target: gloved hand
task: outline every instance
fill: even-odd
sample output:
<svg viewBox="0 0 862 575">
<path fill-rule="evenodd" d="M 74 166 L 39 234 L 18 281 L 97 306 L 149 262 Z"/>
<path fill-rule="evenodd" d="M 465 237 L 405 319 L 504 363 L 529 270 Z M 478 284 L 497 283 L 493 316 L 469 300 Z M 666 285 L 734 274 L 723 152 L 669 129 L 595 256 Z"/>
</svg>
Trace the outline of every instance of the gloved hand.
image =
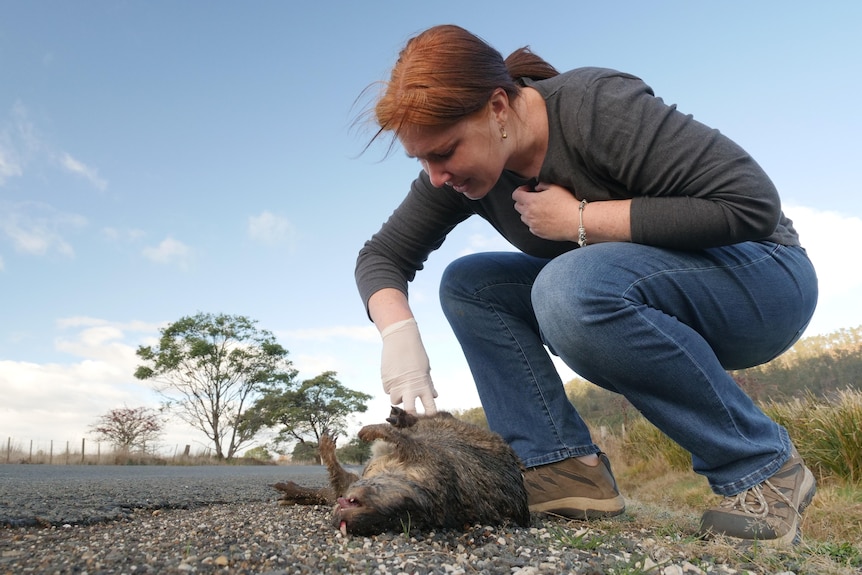
<svg viewBox="0 0 862 575">
<path fill-rule="evenodd" d="M 384 391 L 389 394 L 392 406 L 404 403 L 404 410 L 416 414 L 415 400 L 419 398 L 426 414 L 431 415 L 437 412 L 434 398 L 438 396 L 430 376 L 430 364 L 415 319 L 411 318 L 390 324 L 381 332 L 383 343 L 381 366 L 381 374 Z"/>
</svg>

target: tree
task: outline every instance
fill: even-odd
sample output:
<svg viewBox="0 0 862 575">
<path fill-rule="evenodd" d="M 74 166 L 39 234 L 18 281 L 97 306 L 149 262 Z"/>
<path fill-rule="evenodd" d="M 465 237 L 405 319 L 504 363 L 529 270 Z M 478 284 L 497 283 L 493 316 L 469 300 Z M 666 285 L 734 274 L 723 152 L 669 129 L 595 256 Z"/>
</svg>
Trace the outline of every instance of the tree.
<svg viewBox="0 0 862 575">
<path fill-rule="evenodd" d="M 488 429 L 489 427 L 484 409 L 481 407 L 475 407 L 471 408 L 451 410 L 451 414 L 455 417 L 460 420 L 483 428 Z"/>
<path fill-rule="evenodd" d="M 337 459 L 342 462 L 361 465 L 370 459 L 372 454 L 371 449 L 371 443 L 361 440 L 358 436 L 354 436 L 345 446 L 336 450 Z"/>
<path fill-rule="evenodd" d="M 269 462 L 273 459 L 272 455 L 265 446 L 257 446 L 248 450 L 243 454 L 243 458 L 246 459 L 256 460 L 264 462 Z"/>
<path fill-rule="evenodd" d="M 318 448 L 318 444 L 308 441 L 296 443 L 291 454 L 291 462 L 296 464 L 315 463 L 319 464 L 320 460 Z"/>
<path fill-rule="evenodd" d="M 312 379 L 303 381 L 298 388 L 293 388 L 282 382 L 276 382 L 264 388 L 260 397 L 248 414 L 248 418 L 268 427 L 280 427 L 275 443 L 278 444 L 296 441 L 302 444 L 313 438 L 313 443 L 318 445 L 321 435 L 326 434 L 334 438 L 345 433 L 348 416 L 355 412 L 364 412 L 368 409 L 365 403 L 372 398 L 368 394 L 348 389 L 335 378 L 336 372 L 328 371 Z M 314 456 L 319 464 L 319 455 Z"/>
<path fill-rule="evenodd" d="M 244 417 L 261 387 L 278 384 L 289 385 L 297 374 L 286 357 L 288 353 L 275 339 L 270 332 L 256 327 L 257 322 L 246 317 L 198 313 L 194 316 L 184 317 L 162 329 L 158 346 L 140 346 L 136 354 L 146 363 L 135 370 L 135 377 L 142 380 L 153 380 L 155 389 L 164 397 L 166 406 L 185 422 L 204 433 L 213 444 L 217 459 L 232 459 L 238 450 L 251 441 L 260 428 L 261 421 Z"/>
<path fill-rule="evenodd" d="M 97 422 L 91 426 L 91 432 L 95 434 L 101 439 L 110 442 L 118 451 L 129 452 L 136 450 L 146 452 L 148 444 L 152 443 L 160 436 L 163 429 L 163 423 L 161 417 L 155 410 L 145 407 L 131 408 L 125 407 L 112 410 L 101 416 Z"/>
</svg>

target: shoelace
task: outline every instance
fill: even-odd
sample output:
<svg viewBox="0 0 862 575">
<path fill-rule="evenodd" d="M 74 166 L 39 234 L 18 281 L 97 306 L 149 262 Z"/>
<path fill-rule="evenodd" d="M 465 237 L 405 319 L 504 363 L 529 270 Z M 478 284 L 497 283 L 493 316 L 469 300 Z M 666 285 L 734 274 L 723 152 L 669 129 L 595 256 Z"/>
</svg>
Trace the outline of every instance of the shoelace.
<svg viewBox="0 0 862 575">
<path fill-rule="evenodd" d="M 768 480 L 762 483 L 754 486 L 734 496 L 725 498 L 720 505 L 722 507 L 735 509 L 739 509 L 746 514 L 751 515 L 757 518 L 765 518 L 769 513 L 769 505 L 763 490 L 763 486 L 767 486 L 789 507 L 794 510 L 797 516 L 801 518 L 799 510 L 795 508 L 789 498 L 786 496 Z M 752 496 L 753 501 L 749 502 L 749 495 Z"/>
</svg>

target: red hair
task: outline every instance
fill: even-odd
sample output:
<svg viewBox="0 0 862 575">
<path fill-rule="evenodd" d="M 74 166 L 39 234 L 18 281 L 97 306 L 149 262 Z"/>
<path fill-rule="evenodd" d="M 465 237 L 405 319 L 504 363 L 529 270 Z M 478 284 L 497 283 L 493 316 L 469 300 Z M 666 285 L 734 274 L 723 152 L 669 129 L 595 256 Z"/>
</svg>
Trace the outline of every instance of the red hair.
<svg viewBox="0 0 862 575">
<path fill-rule="evenodd" d="M 391 132 L 395 138 L 409 126 L 440 127 L 453 124 L 479 110 L 486 104 L 496 89 L 502 88 L 513 101 L 521 92 L 517 80 L 525 77 L 537 80 L 548 78 L 559 74 L 556 69 L 525 47 L 517 50 L 504 60 L 500 53 L 479 37 L 458 26 L 442 25 L 430 28 L 410 39 L 402 50 L 382 93 L 374 107 L 374 116 L 379 128 L 372 141 L 385 132 Z"/>
</svg>

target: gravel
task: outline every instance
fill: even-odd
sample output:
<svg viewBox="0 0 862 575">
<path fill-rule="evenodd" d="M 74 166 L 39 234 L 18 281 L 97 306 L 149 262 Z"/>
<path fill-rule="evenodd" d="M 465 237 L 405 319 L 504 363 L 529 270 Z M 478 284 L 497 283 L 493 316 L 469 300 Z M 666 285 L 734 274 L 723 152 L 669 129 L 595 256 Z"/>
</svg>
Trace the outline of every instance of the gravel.
<svg viewBox="0 0 862 575">
<path fill-rule="evenodd" d="M 637 503 L 629 502 L 629 512 L 617 518 L 586 523 L 533 515 L 531 527 L 474 525 L 461 530 L 388 533 L 370 537 L 344 536 L 330 524 L 328 506 L 279 506 L 278 493 L 269 484 L 289 478 L 306 485 L 325 485 L 325 474 L 319 469 L 224 467 L 163 469 L 161 474 L 149 468 L 112 468 L 119 476 L 100 470 L 50 470 L 44 467 L 25 481 L 0 465 L 0 574 L 153 574 L 218 573 L 278 575 L 320 573 L 419 574 L 433 573 L 530 575 L 551 573 L 680 575 L 709 573 L 719 575 L 750 572 L 744 562 L 731 566 L 704 543 L 695 544 L 700 558 L 692 559 L 691 546 L 680 545 L 686 534 L 669 529 L 665 536 L 638 527 L 632 516 L 639 514 Z M 770 573 L 794 573 L 780 568 Z M 752 567 L 750 573 L 764 572 Z"/>
<path fill-rule="evenodd" d="M 345 537 L 329 524 L 330 509 L 322 506 L 281 506 L 270 503 L 249 503 L 237 505 L 216 505 L 188 510 L 137 511 L 124 520 L 98 524 L 0 530 L 0 573 L 167 573 L 250 573 L 274 575 L 322 573 L 411 573 L 502 573 L 522 575 L 546 573 L 660 573 L 667 575 L 703 572 L 684 559 L 667 556 L 671 553 L 659 540 L 643 537 L 641 541 L 605 537 L 599 532 L 534 521 L 535 525 L 527 528 L 476 525 L 466 529 L 419 533 L 392 533 L 371 537 Z M 582 543 L 584 550 L 563 544 L 567 536 Z M 718 569 L 712 573 L 736 573 L 735 569 Z M 570 535 L 560 536 L 563 528 L 571 529 Z M 657 571 L 656 560 L 664 562 Z"/>
</svg>

